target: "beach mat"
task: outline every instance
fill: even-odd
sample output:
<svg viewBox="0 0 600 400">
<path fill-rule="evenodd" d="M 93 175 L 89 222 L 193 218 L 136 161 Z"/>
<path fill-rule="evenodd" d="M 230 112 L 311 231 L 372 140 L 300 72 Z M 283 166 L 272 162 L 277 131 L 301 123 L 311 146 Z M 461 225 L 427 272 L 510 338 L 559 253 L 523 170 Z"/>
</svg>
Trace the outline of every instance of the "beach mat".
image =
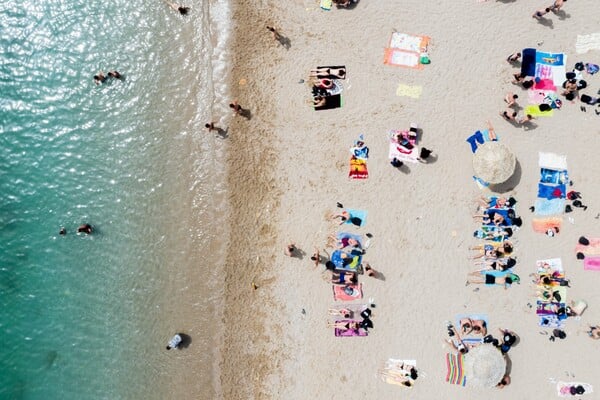
<svg viewBox="0 0 600 400">
<path fill-rule="evenodd" d="M 472 153 L 476 153 L 478 146 L 487 142 L 494 141 L 498 141 L 499 137 L 496 133 L 496 139 L 491 139 L 489 135 L 489 131 L 486 129 L 482 130 L 477 131 L 466 139 L 466 142 L 470 144 Z"/>
<path fill-rule="evenodd" d="M 542 169 L 546 169 L 556 171 L 565 172 L 568 170 L 567 163 L 566 155 L 559 155 L 554 153 L 544 152 L 539 152 L 538 159 L 538 164 Z M 567 183 L 568 179 L 564 177 L 564 179 L 551 182 L 554 183 Z M 547 182 L 543 178 L 541 182 Z"/>
<path fill-rule="evenodd" d="M 549 218 L 534 218 L 532 221 L 532 227 L 535 232 L 540 233 L 546 233 L 550 229 L 555 228 L 559 228 L 559 234 L 562 227 L 562 217 L 551 217 Z"/>
<path fill-rule="evenodd" d="M 565 382 L 559 381 L 556 386 L 558 397 L 565 397 L 576 398 L 581 396 L 579 395 L 573 396 L 569 390 L 571 386 L 582 386 L 585 390 L 584 396 L 593 392 L 593 386 L 590 384 L 578 382 Z"/>
<path fill-rule="evenodd" d="M 463 386 L 466 384 L 466 379 L 464 374 L 463 359 L 462 354 L 456 354 L 446 353 L 446 365 L 447 367 L 446 382 Z"/>
<path fill-rule="evenodd" d="M 358 269 L 361 263 L 361 259 L 362 259 L 361 255 L 353 254 L 338 249 L 334 250 L 331 256 L 331 261 L 334 265 L 336 270 L 342 271 L 353 272 L 358 272 Z M 341 256 L 345 254 L 349 257 L 347 258 L 352 258 L 352 262 L 344 266 L 344 260 Z"/>
<path fill-rule="evenodd" d="M 535 215 L 546 216 L 560 214 L 564 213 L 565 204 L 565 200 L 561 199 L 554 199 L 550 200 L 544 199 L 540 199 L 538 198 L 535 202 Z"/>
<path fill-rule="evenodd" d="M 352 233 L 348 232 L 341 231 L 336 234 L 336 238 L 337 240 L 341 240 L 345 238 L 352 239 L 356 240 L 359 244 L 361 248 L 364 246 L 364 241 L 362 235 Z"/>
<path fill-rule="evenodd" d="M 593 256 L 589 257 L 584 258 L 584 270 L 596 271 L 600 271 L 600 257 L 598 256 Z"/>
<path fill-rule="evenodd" d="M 600 238 L 587 238 L 589 242 L 589 245 L 584 245 L 580 243 L 576 244 L 575 252 L 584 254 L 586 256 L 593 256 L 600 255 Z"/>
<path fill-rule="evenodd" d="M 535 74 L 536 80 L 552 80 L 555 86 L 560 87 L 566 78 L 566 71 L 565 67 L 567 58 L 564 53 L 553 53 L 536 50 L 536 65 Z"/>
<path fill-rule="evenodd" d="M 416 69 L 422 69 L 424 65 L 420 63 L 421 58 L 421 53 L 426 52 L 430 38 L 426 36 L 418 35 L 414 35 L 398 32 L 392 32 L 388 45 L 384 52 L 384 64 L 404 67 Z"/>
<path fill-rule="evenodd" d="M 341 94 L 337 94 L 335 95 L 323 97 L 325 98 L 325 104 L 321 106 L 317 107 L 314 107 L 315 110 L 326 110 L 330 109 L 341 108 L 343 103 Z"/>
<path fill-rule="evenodd" d="M 351 301 L 363 298 L 362 286 L 362 282 L 361 283 L 343 286 L 332 285 L 334 300 L 339 301 Z M 345 289 L 347 288 L 353 289 L 351 291 Z"/>
<path fill-rule="evenodd" d="M 367 164 L 366 160 L 353 157 L 350 159 L 349 172 L 349 178 L 354 179 L 367 179 L 369 175 L 368 173 Z"/>
<path fill-rule="evenodd" d="M 418 85 L 414 86 L 411 86 L 403 84 L 399 84 L 397 89 L 396 90 L 396 95 L 400 97 L 408 97 L 416 99 L 420 97 L 422 93 L 422 86 Z"/>
<path fill-rule="evenodd" d="M 563 320 L 559 319 L 557 315 L 542 315 L 544 316 L 539 316 L 538 323 L 539 326 L 545 328 L 561 328 L 563 325 Z"/>
<path fill-rule="evenodd" d="M 544 259 L 536 261 L 536 272 L 539 274 L 554 274 L 555 277 L 564 277 L 564 270 L 561 258 L 554 258 L 550 259 Z M 558 275 L 555 273 L 559 273 Z"/>
<path fill-rule="evenodd" d="M 344 222 L 346 223 L 344 224 L 352 224 L 358 226 L 364 226 L 366 223 L 367 212 L 366 210 L 362 210 L 352 209 L 347 208 L 346 211 L 350 214 L 350 218 Z"/>
<path fill-rule="evenodd" d="M 537 197 L 541 199 L 545 199 L 549 200 L 556 199 L 562 199 L 566 198 L 566 184 L 554 184 L 538 183 L 538 192 Z"/>
<path fill-rule="evenodd" d="M 327 11 L 331 10 L 333 3 L 333 1 L 331 0 L 321 0 L 320 3 L 320 8 Z"/>
<path fill-rule="evenodd" d="M 420 154 L 419 146 L 414 146 L 410 149 L 402 146 L 394 140 L 390 138 L 389 149 L 389 159 L 397 158 L 399 160 L 407 162 L 416 163 L 418 162 L 418 158 Z"/>
<path fill-rule="evenodd" d="M 554 109 L 551 109 L 547 111 L 540 111 L 539 106 L 540 105 L 530 105 L 526 106 L 523 113 L 526 115 L 531 115 L 535 117 L 550 117 L 554 115 Z"/>
<path fill-rule="evenodd" d="M 361 337 L 368 336 L 368 332 L 361 328 L 357 329 L 359 330 L 334 328 L 334 333 L 336 337 Z M 355 322 L 359 322 L 361 321 L 353 320 L 348 320 L 347 319 L 343 320 L 335 321 L 338 322 L 348 323 Z"/>
</svg>

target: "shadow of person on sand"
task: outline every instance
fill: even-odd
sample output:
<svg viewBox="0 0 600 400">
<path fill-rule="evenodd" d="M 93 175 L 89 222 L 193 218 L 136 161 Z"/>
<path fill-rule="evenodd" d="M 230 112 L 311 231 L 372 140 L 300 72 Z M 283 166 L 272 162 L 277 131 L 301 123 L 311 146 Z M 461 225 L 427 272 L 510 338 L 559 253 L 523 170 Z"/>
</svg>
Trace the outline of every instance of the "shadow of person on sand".
<svg viewBox="0 0 600 400">
<path fill-rule="evenodd" d="M 241 116 L 247 119 L 247 120 L 251 120 L 252 118 L 252 112 L 248 109 L 242 109 L 239 114 Z"/>
<path fill-rule="evenodd" d="M 523 130 L 527 131 L 536 129 L 538 126 L 536 123 L 529 121 L 525 122 L 522 125 Z"/>
<path fill-rule="evenodd" d="M 288 37 L 281 35 L 279 35 L 277 39 L 278 42 L 287 50 L 289 50 L 291 47 L 291 41 Z"/>
<path fill-rule="evenodd" d="M 179 348 L 187 348 L 191 345 L 192 341 L 192 340 L 191 336 L 188 335 L 183 333 L 179 333 L 180 336 L 182 340 L 178 347 Z"/>
<path fill-rule="evenodd" d="M 562 21 L 567 19 L 571 17 L 571 15 L 567 13 L 563 10 L 558 10 L 560 11 L 555 11 L 554 13 L 558 18 L 558 19 Z"/>
<path fill-rule="evenodd" d="M 221 139 L 225 139 L 228 138 L 229 135 L 228 134 L 229 127 L 228 127 L 224 129 L 222 128 L 216 128 L 217 132 L 217 134 Z"/>
<path fill-rule="evenodd" d="M 542 17 L 540 18 L 536 18 L 536 19 L 538 23 L 551 29 L 554 29 L 553 24 L 553 20 L 546 18 Z"/>
</svg>

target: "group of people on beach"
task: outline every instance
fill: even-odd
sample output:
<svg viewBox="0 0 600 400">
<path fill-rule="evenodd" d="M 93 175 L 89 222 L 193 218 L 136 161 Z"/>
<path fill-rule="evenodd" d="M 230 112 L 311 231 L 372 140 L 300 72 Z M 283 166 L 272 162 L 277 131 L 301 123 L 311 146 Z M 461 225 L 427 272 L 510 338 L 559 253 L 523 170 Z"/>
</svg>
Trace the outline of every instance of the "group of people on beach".
<svg viewBox="0 0 600 400">
<path fill-rule="evenodd" d="M 564 4 L 567 0 L 555 0 L 552 5 L 537 10 L 533 13 L 532 18 L 536 19 L 540 19 L 544 18 L 544 16 L 550 12 L 556 13 L 560 11 Z"/>
</svg>

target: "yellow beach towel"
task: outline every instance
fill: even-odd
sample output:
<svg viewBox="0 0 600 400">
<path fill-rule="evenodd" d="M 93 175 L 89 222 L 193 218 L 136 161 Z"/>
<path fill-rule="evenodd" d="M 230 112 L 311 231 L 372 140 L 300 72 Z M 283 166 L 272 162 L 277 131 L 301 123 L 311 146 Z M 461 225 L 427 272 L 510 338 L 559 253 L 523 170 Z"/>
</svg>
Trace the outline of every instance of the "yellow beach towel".
<svg viewBox="0 0 600 400">
<path fill-rule="evenodd" d="M 555 110 L 551 109 L 548 111 L 540 111 L 538 105 L 527 105 L 529 106 L 525 107 L 524 114 L 527 115 L 531 115 L 535 117 L 544 116 L 553 116 L 554 111 Z"/>
<path fill-rule="evenodd" d="M 412 86 L 401 84 L 400 83 L 396 91 L 396 95 L 398 96 L 402 96 L 414 98 L 419 98 L 422 93 L 422 86 Z"/>
</svg>

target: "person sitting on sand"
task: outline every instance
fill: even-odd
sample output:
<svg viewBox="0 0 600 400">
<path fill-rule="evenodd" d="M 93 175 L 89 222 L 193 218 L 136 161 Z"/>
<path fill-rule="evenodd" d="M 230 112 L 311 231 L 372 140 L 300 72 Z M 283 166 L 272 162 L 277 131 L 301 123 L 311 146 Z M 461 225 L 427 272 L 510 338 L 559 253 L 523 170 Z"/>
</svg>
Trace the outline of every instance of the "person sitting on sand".
<svg viewBox="0 0 600 400">
<path fill-rule="evenodd" d="M 526 114 L 525 116 L 518 120 L 518 123 L 522 125 L 525 124 L 529 123 L 535 119 L 531 114 Z"/>
<path fill-rule="evenodd" d="M 466 282 L 466 285 L 473 284 L 484 284 L 489 286 L 496 285 L 502 285 L 506 290 L 514 283 L 519 283 L 520 279 L 518 275 L 510 273 L 502 276 L 497 276 L 480 271 L 477 271 L 469 273 L 469 277 Z"/>
<path fill-rule="evenodd" d="M 515 94 L 511 92 L 508 92 L 505 97 L 504 100 L 507 104 L 508 107 L 513 107 L 511 106 L 516 105 L 516 99 L 518 99 L 518 95 Z"/>
<path fill-rule="evenodd" d="M 295 243 L 290 243 L 285 247 L 284 252 L 284 254 L 290 257 L 294 257 L 297 249 Z"/>
<path fill-rule="evenodd" d="M 507 62 L 512 63 L 516 63 L 521 57 L 522 56 L 520 52 L 516 52 L 507 57 Z"/>
<path fill-rule="evenodd" d="M 179 347 L 182 341 L 182 338 L 180 334 L 175 334 L 170 340 L 167 345 L 165 350 L 169 350 L 174 349 Z"/>
<path fill-rule="evenodd" d="M 485 320 L 477 319 L 473 319 L 466 317 L 468 318 L 462 318 L 459 322 L 462 335 L 468 335 L 472 333 L 478 335 L 486 336 L 487 332 L 487 325 Z"/>
<path fill-rule="evenodd" d="M 510 121 L 515 122 L 516 120 L 517 112 L 510 109 L 507 110 L 502 112 L 499 112 L 499 115 L 503 117 L 508 121 Z"/>
<path fill-rule="evenodd" d="M 521 83 L 525 80 L 526 76 L 520 72 L 512 75 L 514 79 L 512 81 L 513 84 L 517 84 Z"/>
<path fill-rule="evenodd" d="M 332 68 L 329 67 L 325 68 L 314 69 L 310 71 L 309 77 L 315 77 L 319 79 L 325 78 L 334 79 L 345 79 L 346 71 L 345 67 L 334 67 Z"/>
<path fill-rule="evenodd" d="M 190 9 L 189 7 L 182 6 L 168 0 L 164 0 L 166 4 L 170 7 L 175 11 L 179 12 L 182 15 L 186 15 L 189 13 Z"/>
<path fill-rule="evenodd" d="M 595 325 L 597 326 L 590 326 L 590 328 L 587 332 L 590 338 L 594 339 L 595 340 L 599 340 L 600 338 L 600 325 Z"/>
<path fill-rule="evenodd" d="M 507 353 L 516 342 L 517 340 L 517 335 L 513 332 L 507 329 L 498 328 L 502 335 L 502 343 L 499 343 L 498 347 L 502 353 L 503 355 Z"/>
<path fill-rule="evenodd" d="M 370 265 L 369 263 L 365 262 L 364 265 L 364 270 L 366 275 L 370 277 L 376 277 L 378 273 L 378 272 L 373 269 Z"/>
<path fill-rule="evenodd" d="M 466 354 L 468 351 L 468 346 L 464 343 L 455 327 L 451 324 L 449 322 L 447 326 L 448 332 L 448 336 L 450 336 L 445 342 L 449 344 L 453 349 L 462 354 Z"/>
<path fill-rule="evenodd" d="M 420 154 L 418 158 L 417 159 L 419 162 L 426 163 L 426 161 L 430 156 L 433 152 L 433 151 L 424 147 L 421 147 L 420 150 Z"/>
<path fill-rule="evenodd" d="M 497 388 L 502 389 L 506 386 L 510 385 L 511 381 L 510 376 L 507 374 L 505 374 L 501 380 L 496 386 Z"/>
<path fill-rule="evenodd" d="M 324 106 L 326 103 L 326 97 L 318 95 L 313 98 L 313 106 L 316 108 Z"/>
<path fill-rule="evenodd" d="M 322 260 L 319 252 L 319 248 L 316 247 L 314 248 L 315 252 L 310 258 L 314 263 L 314 267 L 318 267 Z"/>
</svg>

